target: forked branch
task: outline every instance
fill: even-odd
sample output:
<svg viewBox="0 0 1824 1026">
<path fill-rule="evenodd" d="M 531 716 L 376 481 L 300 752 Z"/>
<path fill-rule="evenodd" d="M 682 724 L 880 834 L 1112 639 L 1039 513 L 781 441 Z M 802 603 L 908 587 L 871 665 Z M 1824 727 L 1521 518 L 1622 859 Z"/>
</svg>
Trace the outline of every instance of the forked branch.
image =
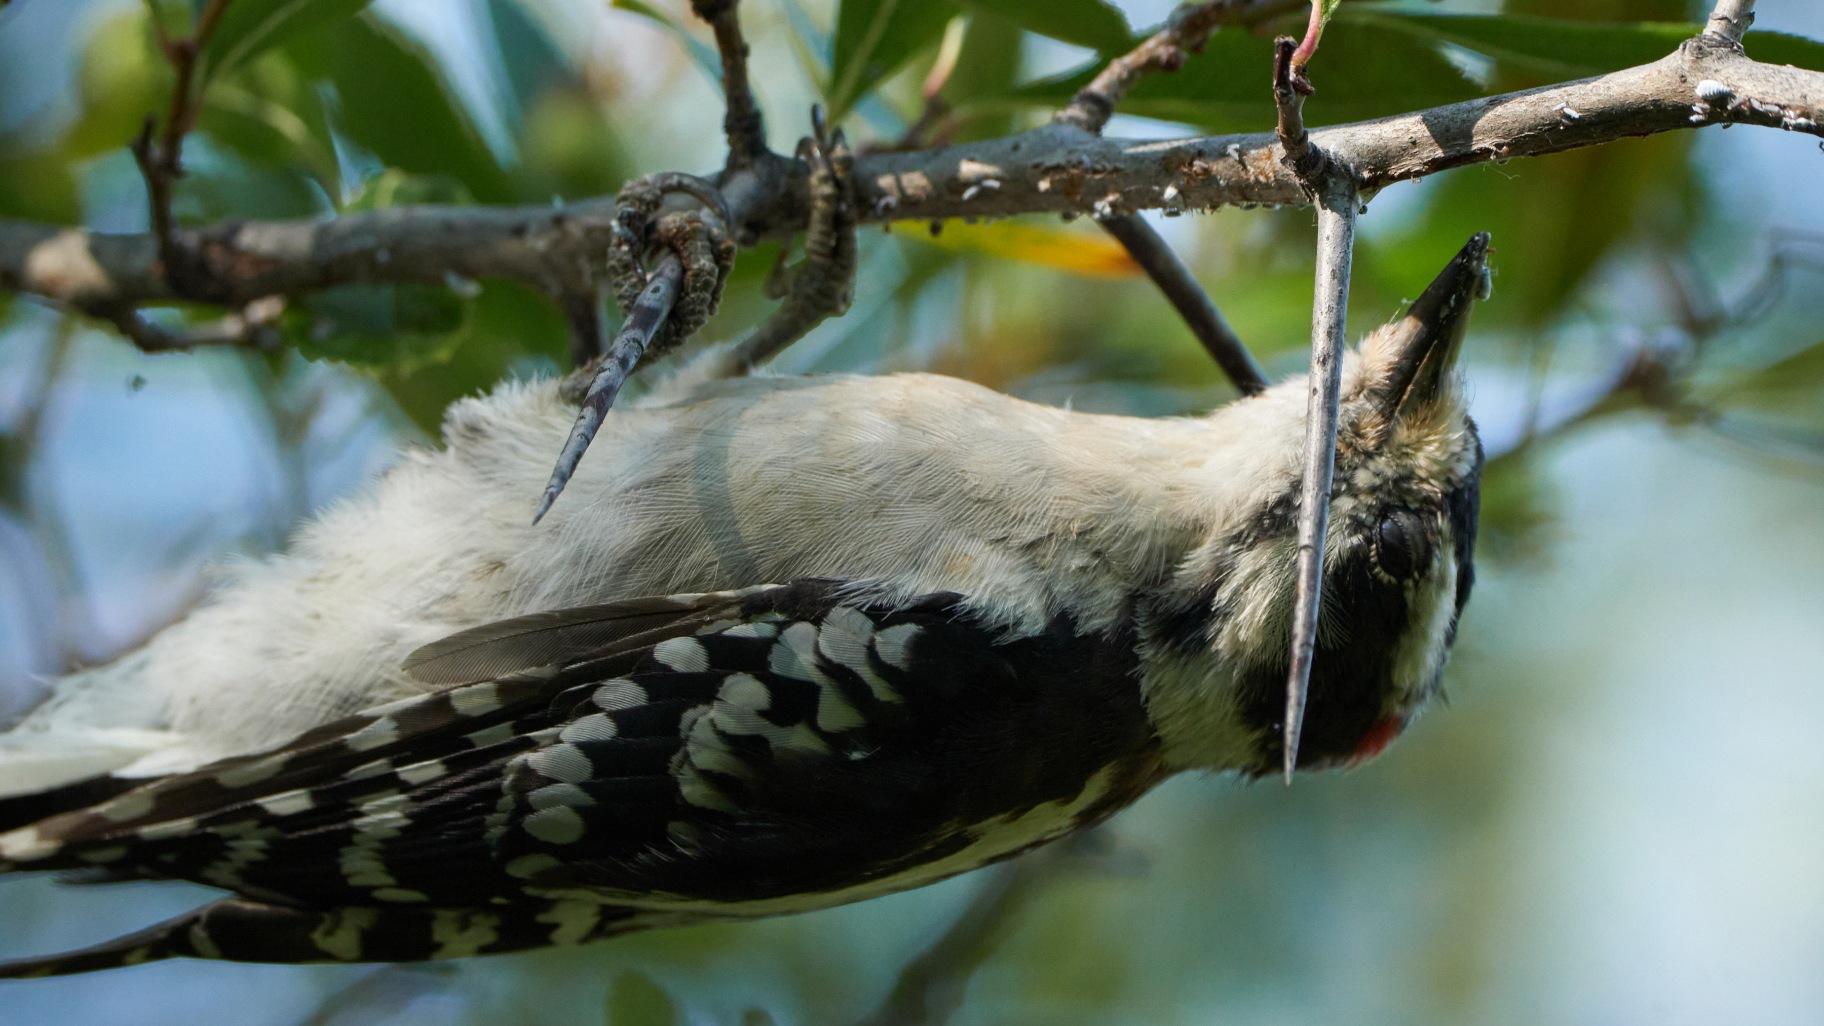
<svg viewBox="0 0 1824 1026">
<path fill-rule="evenodd" d="M 1162 27 L 1129 52 L 1114 59 L 1053 118 L 1053 123 L 1099 134 L 1123 96 L 1148 72 L 1177 70 L 1188 54 L 1200 51 L 1211 33 L 1222 25 L 1265 16 L 1304 0 L 1265 2 L 1261 0 L 1212 0 L 1180 6 Z M 1137 213 L 1098 213 L 1097 220 L 1126 250 L 1166 297 L 1238 391 L 1244 395 L 1256 394 L 1267 386 L 1265 374 L 1204 289 L 1159 233 Z"/>
</svg>

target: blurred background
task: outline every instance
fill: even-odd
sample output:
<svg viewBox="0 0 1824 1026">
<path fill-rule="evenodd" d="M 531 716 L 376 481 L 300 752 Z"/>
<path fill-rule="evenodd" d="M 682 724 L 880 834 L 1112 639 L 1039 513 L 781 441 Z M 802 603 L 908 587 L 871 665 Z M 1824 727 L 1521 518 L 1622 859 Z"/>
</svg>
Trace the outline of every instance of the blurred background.
<svg viewBox="0 0 1824 1026">
<path fill-rule="evenodd" d="M 1395 312 L 1476 229 L 1494 232 L 1497 278 L 1466 357 L 1490 453 L 1478 584 L 1447 678 L 1449 697 L 1377 763 L 1280 787 L 1211 777 L 1175 779 L 1085 842 L 915 893 L 792 919 L 644 934 L 581 949 L 413 968 L 244 966 L 185 962 L 0 987 L 0 1023 L 704 1023 L 1818 1023 L 1824 1011 L 1824 554 L 1824 190 L 1818 140 L 1747 127 L 1663 136 L 1540 159 L 1481 166 L 1386 190 L 1364 216 L 1350 321 L 1357 335 Z M 208 586 L 210 564 L 277 551 L 294 525 L 433 438 L 442 407 L 503 377 L 560 373 L 567 343 L 547 300 L 511 284 L 453 282 L 450 289 L 344 289 L 292 304 L 284 351 L 145 356 L 98 325 L 0 295 L 0 723 L 30 707 L 49 676 L 121 653 L 184 612 Z M 679 0 L 468 0 L 437 5 L 337 0 L 218 62 L 175 200 L 182 221 L 313 215 L 427 200 L 562 204 L 653 170 L 720 166 L 720 104 L 707 35 Z M 781 358 L 790 370 L 939 370 L 1042 401 L 1145 415 L 1200 413 L 1234 394 L 1160 297 L 1092 225 L 1035 219 L 866 232 L 855 307 Z M 1168 1 L 748 0 L 743 7 L 772 145 L 789 151 L 821 98 L 861 141 L 983 137 L 1037 122 L 1094 63 L 1167 14 Z M 126 144 L 171 88 L 148 18 L 188 25 L 189 2 L 17 0 L 0 12 L 0 217 L 144 230 L 144 194 Z M 1375 5 L 1351 1 L 1326 35 L 1306 118 L 1321 125 L 1597 72 L 1665 54 L 1708 6 L 1667 0 L 1522 0 Z M 1300 371 L 1310 328 L 1311 212 L 1228 209 L 1156 220 L 1276 376 Z M 1130 136 L 1270 129 L 1268 36 L 1304 17 L 1225 33 L 1182 71 L 1143 84 L 1109 133 Z M 90 943 L 200 904 L 208 891 L 181 885 L 72 887 L 28 877 L 0 881 L 0 958 Z M 1824 68 L 1824 34 L 1824 7 L 1765 0 L 1750 54 Z M 763 315 L 768 248 L 744 254 L 710 337 L 728 338 Z"/>
</svg>

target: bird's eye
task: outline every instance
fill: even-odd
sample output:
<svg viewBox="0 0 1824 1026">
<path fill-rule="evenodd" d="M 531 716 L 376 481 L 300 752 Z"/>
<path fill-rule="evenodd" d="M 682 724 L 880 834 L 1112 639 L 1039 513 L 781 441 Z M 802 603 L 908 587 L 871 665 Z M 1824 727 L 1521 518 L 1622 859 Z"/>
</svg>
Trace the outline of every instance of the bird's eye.
<svg viewBox="0 0 1824 1026">
<path fill-rule="evenodd" d="M 1410 511 L 1400 510 L 1385 515 L 1378 524 L 1374 549 L 1375 561 L 1385 574 L 1397 580 L 1410 579 L 1431 563 L 1431 539 L 1418 516 Z"/>
</svg>

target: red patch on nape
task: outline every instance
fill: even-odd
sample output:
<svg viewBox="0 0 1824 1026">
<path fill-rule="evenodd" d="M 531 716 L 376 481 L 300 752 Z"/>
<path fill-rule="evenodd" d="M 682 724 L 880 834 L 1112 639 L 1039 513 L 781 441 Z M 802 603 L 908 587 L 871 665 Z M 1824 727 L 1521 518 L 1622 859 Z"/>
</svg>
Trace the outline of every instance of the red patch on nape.
<svg viewBox="0 0 1824 1026">
<path fill-rule="evenodd" d="M 1351 766 L 1359 765 L 1375 757 L 1387 748 L 1404 729 L 1407 721 L 1404 716 L 1388 715 L 1378 720 L 1365 732 L 1348 761 Z"/>
</svg>

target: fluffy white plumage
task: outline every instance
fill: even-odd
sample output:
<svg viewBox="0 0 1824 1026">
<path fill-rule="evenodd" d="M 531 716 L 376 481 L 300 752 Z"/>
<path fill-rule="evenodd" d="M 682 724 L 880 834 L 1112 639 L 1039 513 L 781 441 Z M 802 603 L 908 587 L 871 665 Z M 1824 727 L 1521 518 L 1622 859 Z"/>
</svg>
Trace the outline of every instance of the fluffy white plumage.
<svg viewBox="0 0 1824 1026">
<path fill-rule="evenodd" d="M 669 384 L 608 420 L 569 490 L 543 524 L 529 523 L 529 507 L 574 415 L 550 381 L 508 385 L 451 407 L 439 450 L 414 449 L 372 486 L 300 528 L 288 553 L 229 567 L 212 598 L 136 653 L 58 681 L 51 698 L 0 739 L 0 794 L 29 792 L 96 773 L 162 774 L 275 744 L 331 718 L 423 690 L 396 668 L 411 650 L 458 630 L 536 611 L 675 592 L 707 591 L 823 574 L 871 581 L 876 592 L 899 597 L 954 590 L 990 622 L 1020 630 L 1066 609 L 1098 628 L 1115 620 L 1134 580 L 1156 578 L 1295 478 L 1305 397 L 1298 381 L 1199 418 L 1144 419 L 1087 414 L 1022 401 L 956 379 L 918 374 L 697 381 L 688 366 Z"/>
</svg>

